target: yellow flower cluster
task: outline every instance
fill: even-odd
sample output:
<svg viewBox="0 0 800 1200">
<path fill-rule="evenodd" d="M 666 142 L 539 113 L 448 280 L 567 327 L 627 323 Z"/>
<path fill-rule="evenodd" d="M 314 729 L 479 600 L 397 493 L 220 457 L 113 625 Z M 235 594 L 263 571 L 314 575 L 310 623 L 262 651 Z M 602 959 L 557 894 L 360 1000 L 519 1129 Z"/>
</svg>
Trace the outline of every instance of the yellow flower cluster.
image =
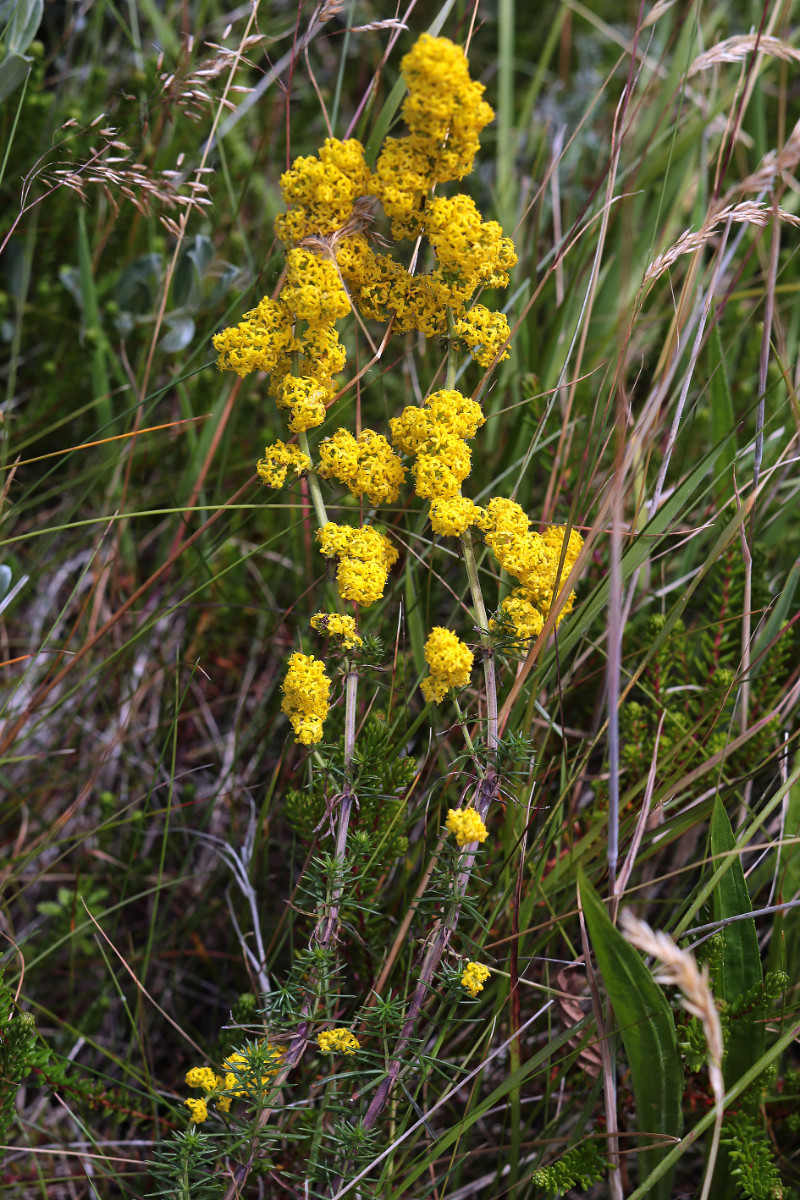
<svg viewBox="0 0 800 1200">
<path fill-rule="evenodd" d="M 472 200 L 465 196 L 431 197 L 434 184 L 461 178 L 471 172 L 481 130 L 494 117 L 479 84 L 471 80 L 465 52 L 447 39 L 422 36 L 400 65 L 410 91 L 402 108 L 410 132 L 405 138 L 387 138 L 372 174 L 359 141 L 327 138 L 317 155 L 298 158 L 280 180 L 286 212 L 276 220 L 276 233 L 287 245 L 285 281 L 277 299 L 266 297 L 237 324 L 214 337 L 220 369 L 234 370 L 241 378 L 256 370 L 269 375 L 269 388 L 279 407 L 288 411 L 290 431 L 301 434 L 321 424 L 336 392 L 334 378 L 344 367 L 345 355 L 334 324 L 350 312 L 351 298 L 366 319 L 394 320 L 397 333 L 416 330 L 431 338 L 446 332 L 448 307 L 456 313 L 456 336 L 482 366 L 491 365 L 508 334 L 506 319 L 477 305 L 467 314 L 464 308 L 477 288 L 507 286 L 509 268 L 516 260 L 513 244 L 495 221 L 484 222 Z M 397 500 L 403 469 L 383 439 L 370 431 L 356 451 L 339 431 L 323 454 L 321 472 L 344 482 L 356 497 L 367 496 L 374 505 Z M 414 469 L 417 494 L 432 499 L 456 496 L 471 466 L 465 433 L 452 435 L 456 440 L 421 452 Z M 425 232 L 439 263 L 429 275 L 413 275 L 387 255 L 376 253 L 365 230 L 371 222 L 370 197 L 380 198 L 396 239 Z M 258 464 L 259 475 L 272 486 L 281 486 L 288 470 L 308 470 L 308 464 L 277 447 Z M 463 525 L 463 516 L 441 515 L 441 528 Z"/>
<path fill-rule="evenodd" d="M 325 385 L 313 376 L 297 376 L 287 374 L 276 390 L 276 400 L 279 407 L 290 411 L 289 429 L 293 432 L 304 432 L 321 424 L 325 418 L 326 407 L 325 403 L 331 393 Z"/>
<path fill-rule="evenodd" d="M 287 253 L 285 282 L 277 301 L 266 298 L 235 327 L 225 329 L 213 338 L 220 368 L 233 370 L 242 377 L 254 371 L 264 371 L 270 375 L 270 389 L 279 407 L 290 411 L 289 429 L 293 432 L 303 432 L 324 422 L 327 405 L 336 393 L 333 377 L 345 365 L 345 353 L 334 324 L 350 311 L 350 302 L 335 262 L 298 246 Z M 303 322 L 306 327 L 303 337 L 297 336 L 297 322 Z M 292 355 L 297 355 L 297 370 L 293 367 Z"/>
<path fill-rule="evenodd" d="M 410 91 L 401 109 L 410 132 L 406 138 L 387 138 L 378 159 L 372 183 L 372 192 L 379 197 L 387 215 L 392 221 L 392 235 L 395 240 L 417 236 L 424 202 L 434 184 L 462 178 L 471 172 L 481 130 L 494 118 L 493 110 L 483 99 L 483 85 L 470 80 L 468 63 L 463 50 L 447 39 L 423 35 L 401 62 L 401 71 Z"/>
<path fill-rule="evenodd" d="M 530 521 L 522 508 L 512 500 L 499 497 L 490 500 L 481 523 L 487 541 L 501 567 L 518 580 L 520 585 L 501 605 L 500 612 L 513 626 L 517 637 L 523 640 L 538 636 L 551 607 L 566 530 L 562 527 L 550 527 L 542 534 L 530 530 Z M 560 575 L 559 593 L 578 556 L 584 539 L 573 529 L 567 541 L 564 564 Z M 575 597 L 573 590 L 559 614 L 558 622 L 572 609 Z"/>
<path fill-rule="evenodd" d="M 274 488 L 281 488 L 285 481 L 287 473 L 291 468 L 295 476 L 299 476 L 311 468 L 311 459 L 295 445 L 286 444 L 279 440 L 265 449 L 264 457 L 257 462 L 257 472 L 262 481 L 268 486 Z"/>
<path fill-rule="evenodd" d="M 351 217 L 355 201 L 369 192 L 370 173 L 365 163 L 363 146 L 355 138 L 343 142 L 329 137 L 320 149 L 318 156 L 298 157 L 288 171 L 281 176 L 281 192 L 288 211 L 275 220 L 275 234 L 290 247 L 308 236 L 330 236 L 343 227 Z"/>
<path fill-rule="evenodd" d="M 337 579 L 340 596 L 345 600 L 351 600 L 366 608 L 382 597 L 388 577 L 388 572 L 398 558 L 398 554 L 387 537 L 370 526 L 354 528 L 329 522 L 316 534 L 323 556 L 338 558 Z"/>
<path fill-rule="evenodd" d="M 484 823 L 474 808 L 469 807 L 464 809 L 450 809 L 445 823 L 447 830 L 455 835 L 457 843 L 460 847 L 477 842 L 482 843 L 487 839 L 488 832 Z"/>
<path fill-rule="evenodd" d="M 305 248 L 293 248 L 286 255 L 286 278 L 281 294 L 281 299 L 297 319 L 307 322 L 310 328 L 332 324 L 350 313 L 350 303 L 334 261 L 318 256 Z"/>
<path fill-rule="evenodd" d="M 467 685 L 474 660 L 474 656 L 467 646 L 450 630 L 438 626 L 433 628 L 426 642 L 424 652 L 431 674 L 421 682 L 421 689 L 427 702 L 439 704 L 451 688 L 461 688 Z"/>
<path fill-rule="evenodd" d="M 400 417 L 389 420 L 394 445 L 405 453 L 416 457 L 411 471 L 415 479 L 415 491 L 418 496 L 434 500 L 459 496 L 462 481 L 469 475 L 471 467 L 470 451 L 465 439 L 471 439 L 485 420 L 479 404 L 455 390 L 442 390 L 429 395 L 422 408 L 412 406 L 406 407 Z"/>
<path fill-rule="evenodd" d="M 259 371 L 284 374 L 289 370 L 292 353 L 296 348 L 293 330 L 293 318 L 289 309 L 279 301 L 264 297 L 255 309 L 245 314 L 238 326 L 226 329 L 214 336 L 213 343 L 218 353 L 218 366 L 220 370 L 233 370 L 242 378 L 252 372 Z"/>
<path fill-rule="evenodd" d="M 439 265 L 435 274 L 448 291 L 448 302 L 454 309 L 461 309 L 478 287 L 507 287 L 509 280 L 508 271 L 517 261 L 513 240 L 503 237 L 502 227 L 495 221 L 484 222 L 471 197 L 461 194 L 448 198 L 436 197 L 425 208 L 425 233 L 436 254 Z"/>
<path fill-rule="evenodd" d="M 364 232 L 344 236 L 335 244 L 335 259 L 355 305 L 365 319 L 385 321 L 394 316 L 397 333 L 416 330 L 428 337 L 441 336 L 446 330 L 446 307 L 454 309 L 464 323 L 456 329 L 463 343 L 483 347 L 477 360 L 483 365 L 492 362 L 498 349 L 510 334 L 503 314 L 492 314 L 483 306 L 478 306 L 465 316 L 463 309 L 479 286 L 504 287 L 508 285 L 508 271 L 517 259 L 512 240 L 504 237 L 498 222 L 483 222 L 471 198 L 462 195 L 447 199 L 431 200 L 425 210 L 425 231 L 436 253 L 439 265 L 430 274 L 410 275 L 401 264 L 384 255 L 376 254 Z M 495 348 L 488 358 L 489 343 Z"/>
<path fill-rule="evenodd" d="M 284 696 L 281 707 L 284 714 L 288 716 L 295 732 L 295 743 L 311 746 L 322 739 L 323 725 L 329 709 L 330 680 L 326 674 L 322 661 L 298 652 L 290 656 L 287 674 L 281 686 Z"/>
<path fill-rule="evenodd" d="M 352 495 L 358 498 L 366 495 L 373 505 L 393 503 L 398 499 L 399 491 L 405 476 L 405 470 L 398 456 L 394 453 L 385 437 L 370 429 L 364 429 L 357 439 L 347 430 L 339 428 L 334 435 L 323 440 L 320 445 L 320 458 L 319 475 L 324 478 L 334 478 L 347 486 Z"/>
<path fill-rule="evenodd" d="M 480 523 L 483 510 L 471 500 L 459 495 L 453 497 L 437 499 L 432 501 L 429 514 L 432 527 L 435 533 L 441 536 L 460 536 L 469 527 Z"/>
<path fill-rule="evenodd" d="M 310 623 L 312 628 L 328 637 L 341 639 L 342 649 L 347 650 L 359 647 L 363 644 L 363 640 L 356 632 L 354 616 L 320 612 L 313 616 Z"/>
<path fill-rule="evenodd" d="M 490 969 L 484 965 L 470 961 L 467 965 L 462 975 L 461 980 L 462 986 L 475 998 L 483 988 L 486 981 L 490 975 Z"/>
<path fill-rule="evenodd" d="M 213 1101 L 218 1111 L 229 1112 L 233 1098 L 247 1096 L 258 1084 L 257 1078 L 251 1079 L 250 1060 L 247 1055 L 238 1052 L 231 1055 L 223 1064 L 224 1076 L 217 1073 L 208 1067 L 193 1067 L 186 1073 L 185 1080 L 187 1086 L 204 1090 L 203 1098 L 189 1098 L 184 1101 L 196 1123 L 201 1123 L 208 1119 L 208 1104 Z M 267 1042 L 266 1050 L 269 1057 L 269 1065 L 261 1075 L 261 1086 L 266 1087 L 276 1075 L 285 1051 Z"/>
<path fill-rule="evenodd" d="M 326 1053 L 338 1052 L 347 1055 L 353 1054 L 360 1049 L 360 1044 L 357 1038 L 351 1031 L 344 1029 L 336 1029 L 322 1032 L 317 1036 L 317 1043 L 321 1052 Z"/>
<path fill-rule="evenodd" d="M 508 349 L 498 356 L 501 348 L 511 335 L 507 320 L 502 312 L 493 312 L 480 304 L 475 304 L 463 317 L 454 322 L 454 334 L 459 343 L 467 348 L 475 361 L 484 368 L 490 367 L 496 358 L 501 362 L 509 357 Z"/>
</svg>

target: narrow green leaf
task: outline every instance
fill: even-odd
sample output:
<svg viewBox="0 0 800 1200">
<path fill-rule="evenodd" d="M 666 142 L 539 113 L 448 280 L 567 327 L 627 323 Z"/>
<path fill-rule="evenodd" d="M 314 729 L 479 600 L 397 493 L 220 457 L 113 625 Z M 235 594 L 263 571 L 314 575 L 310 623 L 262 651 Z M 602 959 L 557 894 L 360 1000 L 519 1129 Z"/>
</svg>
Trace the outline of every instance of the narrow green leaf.
<svg viewBox="0 0 800 1200">
<path fill-rule="evenodd" d="M 77 244 L 84 331 L 91 348 L 91 377 L 94 396 L 98 401 L 97 412 L 103 430 L 109 428 L 114 416 L 111 400 L 111 387 L 106 365 L 106 345 L 101 323 L 100 308 L 94 273 L 84 208 L 80 206 L 77 215 Z"/>
<path fill-rule="evenodd" d="M 467 1115 L 455 1124 L 431 1145 L 422 1158 L 412 1165 L 408 1174 L 404 1176 L 400 1185 L 390 1193 L 388 1200 L 399 1200 L 408 1195 L 408 1188 L 437 1161 L 449 1147 L 459 1139 L 491 1109 L 504 1102 L 513 1090 L 520 1087 L 525 1080 L 537 1071 L 543 1069 L 555 1053 L 565 1047 L 585 1026 L 586 1019 L 547 1042 L 545 1046 L 515 1071 L 511 1072 L 504 1081 L 478 1104 L 471 1107 Z"/>
<path fill-rule="evenodd" d="M 636 1105 L 637 1128 L 644 1142 L 650 1142 L 656 1134 L 675 1138 L 680 1135 L 683 1076 L 673 1015 L 661 988 L 656 983 L 640 956 L 614 927 L 601 900 L 581 870 L 579 876 L 579 894 L 591 940 L 607 991 L 615 1012 L 630 1069 Z M 640 1150 L 640 1173 L 642 1177 L 653 1170 L 666 1152 L 666 1148 Z M 651 1194 L 653 1200 L 670 1200 L 671 1175 L 661 1177 Z"/>
<path fill-rule="evenodd" d="M 784 585 L 777 597 L 767 618 L 755 637 L 752 650 L 753 657 L 758 656 L 780 633 L 790 614 L 795 612 L 794 597 L 800 581 L 800 561 L 796 561 L 789 571 Z M 765 663 L 753 663 L 753 672 L 759 674 L 763 668 L 769 664 L 769 657 Z"/>
<path fill-rule="evenodd" d="M 623 583 L 627 581 L 646 559 L 654 554 L 673 524 L 685 510 L 689 499 L 705 481 L 701 497 L 711 485 L 707 479 L 732 434 L 727 439 L 714 447 L 676 489 L 643 529 L 623 558 L 621 566 Z M 558 644 L 559 654 L 564 655 L 580 640 L 597 616 L 607 608 L 610 582 L 607 577 L 595 589 L 591 595 L 581 602 L 575 617 L 564 623 L 567 627 L 559 635 Z M 553 654 L 552 650 L 548 656 L 548 663 Z"/>
<path fill-rule="evenodd" d="M 709 373 L 710 421 L 709 437 L 710 447 L 721 445 L 719 470 L 714 479 L 714 498 L 719 506 L 724 506 L 730 498 L 732 491 L 733 469 L 737 447 L 735 431 L 736 425 L 729 383 L 726 371 L 718 322 L 712 321 L 708 347 Z"/>
<path fill-rule="evenodd" d="M 733 920 L 722 928 L 723 946 L 721 978 L 715 981 L 715 993 L 735 1009 L 748 990 L 761 984 L 763 978 L 755 920 Z M 721 799 L 717 795 L 711 819 L 711 852 L 716 865 L 726 854 L 735 853 L 730 868 L 720 879 L 713 893 L 714 919 L 720 922 L 753 910 L 733 831 Z M 731 1023 L 723 1067 L 726 1084 L 733 1083 L 743 1075 L 764 1051 L 764 1024 L 744 1019 L 734 1019 Z"/>
<path fill-rule="evenodd" d="M 793 840 L 800 838 L 800 785 L 796 781 L 789 791 L 782 844 L 780 845 L 777 875 L 779 886 L 778 899 L 789 899 L 800 894 L 800 842 Z M 773 946 L 777 944 L 781 933 L 784 939 L 786 963 L 797 963 L 800 952 L 800 910 L 793 908 L 776 913 L 772 939 Z M 800 754 L 795 757 L 795 768 L 800 764 Z"/>
</svg>

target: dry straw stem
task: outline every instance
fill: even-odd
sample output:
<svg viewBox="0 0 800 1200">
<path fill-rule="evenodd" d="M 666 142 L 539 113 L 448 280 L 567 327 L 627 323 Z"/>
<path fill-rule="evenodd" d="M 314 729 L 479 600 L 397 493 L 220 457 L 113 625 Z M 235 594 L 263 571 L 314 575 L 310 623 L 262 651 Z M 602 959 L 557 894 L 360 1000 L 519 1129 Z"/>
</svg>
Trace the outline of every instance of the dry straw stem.
<svg viewBox="0 0 800 1200">
<path fill-rule="evenodd" d="M 707 1200 L 713 1176 L 724 1112 L 724 1081 L 721 1067 L 724 1051 L 721 1023 L 710 987 L 706 970 L 700 970 L 694 957 L 689 951 L 681 950 L 665 932 L 654 931 L 647 923 L 635 917 L 629 909 L 624 909 L 620 915 L 619 923 L 621 931 L 627 940 L 639 950 L 658 959 L 662 965 L 654 977 L 663 986 L 675 986 L 681 991 L 683 1004 L 687 1011 L 701 1022 L 708 1047 L 708 1063 L 709 1079 L 715 1102 L 715 1123 L 713 1139 L 708 1159 L 701 1200 Z"/>
</svg>

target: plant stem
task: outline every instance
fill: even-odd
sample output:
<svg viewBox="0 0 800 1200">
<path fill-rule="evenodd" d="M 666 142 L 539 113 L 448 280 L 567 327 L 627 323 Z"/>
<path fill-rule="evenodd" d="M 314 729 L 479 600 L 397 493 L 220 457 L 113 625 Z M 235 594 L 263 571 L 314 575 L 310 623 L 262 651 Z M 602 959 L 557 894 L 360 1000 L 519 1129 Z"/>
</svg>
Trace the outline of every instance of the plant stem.
<svg viewBox="0 0 800 1200">
<path fill-rule="evenodd" d="M 487 714 L 487 744 L 492 762 L 496 760 L 498 740 L 498 721 L 497 688 L 494 653 L 489 625 L 481 590 L 471 531 L 467 529 L 460 537 L 466 570 L 483 650 L 483 664 L 486 694 Z"/>
<path fill-rule="evenodd" d="M 318 476 L 312 467 L 308 472 L 307 477 L 310 492 L 318 524 L 321 530 L 329 521 L 323 499 Z M 311 456 L 306 431 L 299 431 L 298 436 L 298 444 L 302 452 L 311 460 Z"/>
</svg>

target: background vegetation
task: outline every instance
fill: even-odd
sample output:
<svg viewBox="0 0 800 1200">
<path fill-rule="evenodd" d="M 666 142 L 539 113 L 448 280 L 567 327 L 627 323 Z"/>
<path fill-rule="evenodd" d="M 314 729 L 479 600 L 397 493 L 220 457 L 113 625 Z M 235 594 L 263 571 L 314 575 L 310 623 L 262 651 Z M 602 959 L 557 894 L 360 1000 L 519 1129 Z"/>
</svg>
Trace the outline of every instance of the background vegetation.
<svg viewBox="0 0 800 1200">
<path fill-rule="evenodd" d="M 328 1196 L 363 1169 L 355 1196 L 700 1195 L 714 1109 L 702 1029 L 611 925 L 624 905 L 706 961 L 725 1036 L 726 1117 L 712 1195 L 762 1198 L 797 1193 L 799 847 L 797 586 L 800 573 L 799 362 L 797 6 L 791 0 L 721 3 L 420 3 L 392 13 L 363 1 L 224 10 L 215 0 L 118 4 L 0 3 L 3 243 L 0 259 L 3 513 L 0 589 L 3 988 L 0 1000 L 2 1190 L 21 1197 L 193 1195 Z M 210 337 L 276 288 L 282 260 L 271 229 L 288 160 L 349 129 L 369 140 L 392 107 L 401 54 L 431 25 L 469 49 L 496 113 L 467 189 L 515 238 L 520 260 L 502 304 L 514 332 L 511 358 L 492 376 L 470 482 L 472 497 L 513 493 L 536 523 L 573 523 L 590 543 L 575 612 L 521 666 L 509 656 L 501 674 L 508 761 L 460 924 L 378 1133 L 358 1140 L 358 1119 L 385 1070 L 427 935 L 447 898 L 448 858 L 427 876 L 445 816 L 469 782 L 464 737 L 451 706 L 421 715 L 422 644 L 433 623 L 471 622 L 463 564 L 432 537 L 413 501 L 382 517 L 402 554 L 383 603 L 369 612 L 368 632 L 381 639 L 361 687 L 360 786 L 339 941 L 322 1017 L 364 1031 L 364 1057 L 337 1061 L 309 1046 L 267 1125 L 215 1118 L 186 1138 L 185 1072 L 289 1023 L 320 894 L 331 884 L 324 783 L 280 714 L 280 679 L 325 591 L 303 483 L 274 494 L 256 483 L 253 464 L 283 425 L 261 382 L 216 373 Z M 438 344 L 395 338 L 326 425 L 384 422 L 429 391 L 444 359 Z M 458 962 L 477 956 L 495 969 L 476 1001 L 458 986 Z M 348 371 L 370 362 L 368 342 L 351 328 Z M 334 772 L 342 705 L 326 730 Z M 469 365 L 459 386 L 474 392 L 482 377 Z M 460 703 L 476 719 L 478 685 Z"/>
</svg>

